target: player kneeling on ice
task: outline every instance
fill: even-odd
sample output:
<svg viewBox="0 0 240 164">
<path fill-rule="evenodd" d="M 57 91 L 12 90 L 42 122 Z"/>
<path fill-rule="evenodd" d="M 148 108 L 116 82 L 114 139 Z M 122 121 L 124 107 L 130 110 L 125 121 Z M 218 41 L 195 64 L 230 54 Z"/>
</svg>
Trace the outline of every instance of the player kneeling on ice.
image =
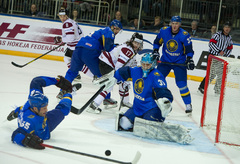
<svg viewBox="0 0 240 164">
<path fill-rule="evenodd" d="M 193 140 L 189 134 L 189 130 L 182 125 L 176 124 L 164 123 L 166 116 L 170 113 L 172 109 L 171 102 L 173 101 L 173 97 L 169 89 L 168 90 L 166 81 L 162 74 L 155 68 L 156 64 L 156 56 L 150 53 L 147 53 L 142 57 L 141 62 L 141 67 L 124 67 L 120 69 L 114 73 L 114 78 L 110 78 L 109 82 L 104 83 L 105 87 L 110 87 L 114 81 L 120 82 L 121 81 L 125 81 L 130 78 L 132 78 L 134 94 L 134 99 L 133 106 L 127 110 L 124 114 L 119 114 L 116 121 L 116 130 L 121 130 L 132 131 L 135 135 L 143 137 L 175 142 L 185 144 L 189 144 Z M 99 80 L 94 83 L 100 85 L 103 80 Z"/>
<path fill-rule="evenodd" d="M 14 118 L 18 118 L 18 128 L 13 132 L 12 137 L 12 142 L 22 146 L 29 147 L 36 149 L 42 149 L 46 148 L 40 144 L 45 140 L 50 139 L 50 133 L 60 124 L 64 117 L 68 115 L 70 111 L 72 103 L 72 97 L 71 93 L 73 89 L 71 83 L 62 76 L 58 76 L 58 78 L 55 78 L 43 76 L 39 76 L 34 78 L 31 82 L 30 87 L 30 93 L 27 102 L 22 106 L 17 108 L 9 114 L 10 115 L 6 118 L 10 121 L 14 119 Z M 54 110 L 48 111 L 48 99 L 43 93 L 43 88 L 51 85 L 55 85 L 65 91 L 63 98 L 55 108 Z"/>
</svg>

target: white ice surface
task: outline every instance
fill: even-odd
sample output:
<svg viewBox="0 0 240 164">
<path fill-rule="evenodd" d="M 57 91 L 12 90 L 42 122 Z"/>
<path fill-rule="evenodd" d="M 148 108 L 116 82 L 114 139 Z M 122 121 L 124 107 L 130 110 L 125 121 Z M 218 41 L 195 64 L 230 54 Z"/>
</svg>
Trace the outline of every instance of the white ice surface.
<svg viewBox="0 0 240 164">
<path fill-rule="evenodd" d="M 179 123 L 192 128 L 191 134 L 195 139 L 191 145 L 182 145 L 174 143 L 145 139 L 134 136 L 128 132 L 118 132 L 114 131 L 114 122 L 115 114 L 119 108 L 105 110 L 99 115 L 84 112 L 80 115 L 69 114 L 65 119 L 51 134 L 51 139 L 43 143 L 68 149 L 122 161 L 131 161 L 138 150 L 142 155 L 138 164 L 227 164 L 240 164 L 240 149 L 220 144 L 214 145 L 214 139 L 213 135 L 206 132 L 199 127 L 202 103 L 202 96 L 198 95 L 197 89 L 200 82 L 188 81 L 188 85 L 191 92 L 193 109 L 192 117 L 188 117 L 184 112 L 185 108 L 177 87 L 173 78 L 167 78 L 169 88 L 172 92 L 174 96 L 173 109 L 166 121 Z M 16 105 L 19 106 L 24 104 L 27 99 L 30 81 L 34 77 L 43 75 L 54 77 L 58 75 L 64 75 L 67 69 L 65 63 L 61 62 L 40 59 L 22 68 L 15 67 L 10 63 L 13 61 L 19 64 L 24 64 L 32 60 L 32 58 L 28 58 L 4 55 L 0 55 L 0 164 L 29 164 L 40 163 L 72 164 L 76 163 L 81 164 L 106 164 L 110 162 L 83 156 L 48 148 L 44 150 L 36 150 L 19 146 L 11 142 L 11 134 L 17 127 L 17 120 L 9 121 L 6 120 L 7 115 L 13 110 L 12 106 Z M 98 88 L 91 83 L 91 79 L 81 73 L 83 86 L 73 98 L 73 106 L 80 107 L 95 93 Z M 55 86 L 51 86 L 44 89 L 45 94 L 49 97 L 49 110 L 54 108 L 57 103 L 56 96 L 59 90 Z M 112 97 L 120 102 L 117 85 L 112 92 Z M 110 156 L 105 156 L 104 152 L 108 149 L 112 151 Z M 134 94 L 130 91 L 131 99 Z"/>
</svg>

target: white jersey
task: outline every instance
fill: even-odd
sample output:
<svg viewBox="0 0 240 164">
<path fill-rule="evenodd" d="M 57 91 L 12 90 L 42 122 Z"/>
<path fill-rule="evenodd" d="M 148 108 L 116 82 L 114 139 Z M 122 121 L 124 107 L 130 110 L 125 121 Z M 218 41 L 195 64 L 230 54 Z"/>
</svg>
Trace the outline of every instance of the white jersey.
<svg viewBox="0 0 240 164">
<path fill-rule="evenodd" d="M 136 66 L 136 58 L 135 53 L 131 46 L 128 46 L 128 45 L 124 43 L 124 44 L 117 46 L 111 51 L 109 52 L 106 51 L 102 52 L 99 58 L 101 60 L 116 70 L 117 70 L 123 66 L 130 58 L 132 58 L 131 61 L 125 66 L 132 66 L 132 67 Z"/>
<path fill-rule="evenodd" d="M 76 46 L 78 42 L 84 35 L 81 28 L 78 25 L 75 21 L 69 18 L 63 23 L 62 28 L 62 42 L 66 43 L 68 48 L 72 50 L 75 50 L 75 46 Z"/>
</svg>

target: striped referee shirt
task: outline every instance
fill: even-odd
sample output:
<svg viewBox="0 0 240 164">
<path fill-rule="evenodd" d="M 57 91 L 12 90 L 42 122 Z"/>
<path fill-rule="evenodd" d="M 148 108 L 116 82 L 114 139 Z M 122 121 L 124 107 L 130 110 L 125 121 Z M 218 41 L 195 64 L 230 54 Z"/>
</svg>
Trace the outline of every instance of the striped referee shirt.
<svg viewBox="0 0 240 164">
<path fill-rule="evenodd" d="M 218 56 L 221 51 L 225 52 L 223 56 L 228 57 L 230 54 L 233 48 L 232 36 L 228 35 L 227 36 L 223 34 L 224 33 L 220 31 L 220 32 L 215 33 L 212 37 L 209 43 L 209 53 L 214 55 Z"/>
</svg>

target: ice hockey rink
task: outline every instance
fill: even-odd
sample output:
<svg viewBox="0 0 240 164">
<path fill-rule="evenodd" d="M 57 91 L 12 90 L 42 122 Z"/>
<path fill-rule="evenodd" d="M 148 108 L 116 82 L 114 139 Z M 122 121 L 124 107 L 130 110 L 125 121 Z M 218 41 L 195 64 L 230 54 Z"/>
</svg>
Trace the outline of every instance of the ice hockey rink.
<svg viewBox="0 0 240 164">
<path fill-rule="evenodd" d="M 240 148 L 218 144 L 214 145 L 214 136 L 203 129 L 199 128 L 202 103 L 202 97 L 197 91 L 200 82 L 188 81 L 188 85 L 191 93 L 193 109 L 192 117 L 185 116 L 185 106 L 180 96 L 178 88 L 176 87 L 174 78 L 167 78 L 168 86 L 174 97 L 173 110 L 166 119 L 166 122 L 178 123 L 192 129 L 190 133 L 195 139 L 190 145 L 183 145 L 175 143 L 146 139 L 135 136 L 130 132 L 118 132 L 114 130 L 115 126 L 115 117 L 119 107 L 112 109 L 104 109 L 101 114 L 92 114 L 85 111 L 80 115 L 70 113 L 56 129 L 51 134 L 51 139 L 43 142 L 47 144 L 60 147 L 67 149 L 90 154 L 121 161 L 128 162 L 132 161 L 137 151 L 141 152 L 141 157 L 138 164 L 233 164 L 240 164 Z M 43 164 L 47 163 L 66 164 L 72 164 L 76 163 L 81 164 L 107 164 L 111 162 L 48 148 L 41 150 L 36 150 L 19 146 L 11 142 L 11 134 L 17 127 L 17 120 L 9 121 L 6 120 L 8 114 L 13 110 L 15 105 L 18 106 L 23 105 L 26 101 L 28 96 L 30 80 L 37 76 L 48 76 L 55 77 L 58 75 L 65 75 L 67 68 L 64 62 L 45 60 L 40 59 L 22 68 L 15 67 L 10 63 L 13 61 L 19 64 L 25 64 L 34 58 L 29 58 L 6 55 L 0 55 L 0 112 L 0 164 Z M 92 79 L 81 73 L 82 77 L 82 87 L 73 98 L 73 106 L 80 108 L 99 88 L 91 83 Z M 45 94 L 49 97 L 49 110 L 53 109 L 57 103 L 56 95 L 60 91 L 56 86 L 51 86 L 44 89 Z M 111 96 L 120 102 L 118 91 L 118 86 L 115 86 Z M 108 156 L 105 155 L 105 150 L 110 150 L 112 155 Z M 131 89 L 130 94 L 132 100 L 133 94 Z"/>
</svg>

